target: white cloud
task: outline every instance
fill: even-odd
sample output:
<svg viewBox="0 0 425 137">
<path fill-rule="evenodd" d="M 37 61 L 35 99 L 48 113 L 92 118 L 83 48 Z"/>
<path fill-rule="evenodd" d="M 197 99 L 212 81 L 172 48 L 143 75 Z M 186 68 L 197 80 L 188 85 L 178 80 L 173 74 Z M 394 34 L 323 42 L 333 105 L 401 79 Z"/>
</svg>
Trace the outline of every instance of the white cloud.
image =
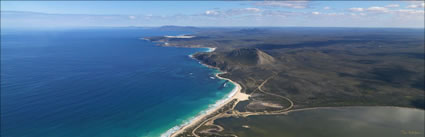
<svg viewBox="0 0 425 137">
<path fill-rule="evenodd" d="M 399 9 L 401 10 L 397 10 L 394 12 L 405 14 L 413 14 L 411 15 L 415 14 L 420 15 L 425 13 L 425 11 L 424 10 L 420 10 L 406 9 Z"/>
<path fill-rule="evenodd" d="M 375 6 L 367 8 L 367 11 L 376 12 L 388 12 L 389 11 L 388 8 L 382 7 Z"/>
<path fill-rule="evenodd" d="M 412 4 L 407 6 L 407 8 L 425 8 L 425 3 L 419 3 L 415 4 Z"/>
<path fill-rule="evenodd" d="M 205 11 L 204 15 L 213 16 L 230 16 L 241 15 L 256 14 L 262 12 L 262 10 L 258 8 L 242 8 L 238 9 L 231 9 L 222 11 L 214 10 L 209 10 Z"/>
<path fill-rule="evenodd" d="M 359 8 L 353 7 L 355 8 L 351 8 L 348 10 L 356 12 L 361 12 L 365 10 L 363 8 Z"/>
<path fill-rule="evenodd" d="M 348 14 L 352 16 L 358 16 L 356 17 L 361 16 L 366 16 L 368 14 L 364 13 L 350 13 L 352 14 Z"/>
<path fill-rule="evenodd" d="M 388 8 L 396 8 L 401 6 L 397 4 L 391 4 L 386 6 Z"/>
<path fill-rule="evenodd" d="M 346 14 L 344 13 L 329 13 L 326 15 L 333 16 L 342 16 Z M 356 13 L 351 13 L 354 14 Z"/>
<path fill-rule="evenodd" d="M 327 7 L 322 8 L 325 10 L 327 10 L 331 9 L 331 8 L 327 6 Z"/>
<path fill-rule="evenodd" d="M 311 13 L 314 15 L 319 15 L 321 13 L 316 11 Z"/>
<path fill-rule="evenodd" d="M 263 12 L 262 11 L 262 15 L 266 16 L 279 17 L 283 17 L 298 16 L 302 16 L 303 13 L 295 12 L 284 11 L 274 10 L 267 10 Z"/>
<path fill-rule="evenodd" d="M 348 9 L 353 12 L 361 12 L 365 11 L 372 12 L 389 12 L 389 9 L 385 7 L 374 6 L 372 7 L 366 8 L 362 8 L 356 7 Z"/>
<path fill-rule="evenodd" d="M 246 8 L 243 10 L 255 12 L 260 12 L 261 10 L 257 8 Z"/>
<path fill-rule="evenodd" d="M 293 8 L 301 9 L 309 7 L 308 6 L 308 1 L 265 1 L 263 2 L 258 2 L 253 4 L 257 6 L 276 7 Z"/>
<path fill-rule="evenodd" d="M 411 5 L 407 7 L 410 9 L 399 9 L 395 7 L 400 7 L 400 5 L 395 4 L 391 4 L 384 7 L 376 6 L 374 6 L 366 8 L 354 7 L 356 8 L 350 8 L 349 10 L 353 12 L 361 12 L 357 14 L 353 13 L 347 15 L 356 16 L 366 16 L 366 13 L 368 13 L 368 15 L 378 15 L 375 13 L 384 13 L 390 15 L 398 15 L 405 16 L 409 15 L 415 16 L 419 15 L 423 16 L 424 12 L 424 10 L 416 10 L 411 8 L 418 8 L 418 4 L 422 4 L 420 3 L 414 3 Z M 414 5 L 416 6 L 411 6 Z M 395 8 L 397 9 L 392 9 Z"/>
<path fill-rule="evenodd" d="M 242 8 L 240 9 L 232 9 L 228 10 L 223 13 L 224 14 L 228 16 L 241 15 L 256 14 L 260 13 L 263 10 L 256 8 Z"/>
<path fill-rule="evenodd" d="M 408 5 L 407 8 L 418 8 L 420 6 L 416 5 Z"/>
<path fill-rule="evenodd" d="M 128 16 L 129 20 L 130 18 L 132 20 L 137 18 L 134 16 Z"/>
<path fill-rule="evenodd" d="M 217 15 L 220 13 L 217 11 L 211 10 L 207 10 L 206 12 L 205 10 L 205 15 Z"/>
</svg>

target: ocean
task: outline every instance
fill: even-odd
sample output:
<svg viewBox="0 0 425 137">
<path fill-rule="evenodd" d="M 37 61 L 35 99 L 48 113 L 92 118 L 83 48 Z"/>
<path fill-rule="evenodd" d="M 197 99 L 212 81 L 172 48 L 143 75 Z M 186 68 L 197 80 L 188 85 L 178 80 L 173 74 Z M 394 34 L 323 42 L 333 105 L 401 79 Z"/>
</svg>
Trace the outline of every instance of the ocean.
<svg viewBox="0 0 425 137">
<path fill-rule="evenodd" d="M 229 82 L 226 87 L 222 87 L 226 81 L 213 77 L 217 70 L 203 66 L 197 61 L 188 56 L 197 52 L 204 52 L 208 50 L 204 48 L 190 48 L 160 47 L 151 42 L 142 40 L 139 38 L 150 36 L 175 35 L 192 33 L 188 31 L 170 31 L 142 28 L 87 28 L 85 29 L 38 30 L 2 30 L 1 37 L 1 136 L 8 137 L 152 137 L 165 136 L 175 129 L 211 107 L 218 101 L 227 97 L 235 85 Z"/>
</svg>

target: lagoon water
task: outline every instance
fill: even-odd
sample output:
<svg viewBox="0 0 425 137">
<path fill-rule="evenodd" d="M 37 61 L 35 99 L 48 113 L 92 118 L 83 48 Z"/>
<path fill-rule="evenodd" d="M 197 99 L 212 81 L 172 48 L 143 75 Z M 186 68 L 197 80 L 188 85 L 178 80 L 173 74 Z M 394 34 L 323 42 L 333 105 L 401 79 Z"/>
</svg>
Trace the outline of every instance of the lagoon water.
<svg viewBox="0 0 425 137">
<path fill-rule="evenodd" d="M 424 125 L 425 110 L 407 108 L 391 107 L 337 107 L 335 108 L 321 108 L 306 110 L 301 110 L 288 113 L 288 115 L 269 115 L 249 116 L 245 118 L 235 118 L 235 117 L 219 119 L 215 121 L 218 124 L 223 126 L 225 130 L 222 132 L 229 134 L 234 134 L 241 137 L 327 137 L 423 137 L 425 132 Z"/>
<path fill-rule="evenodd" d="M 1 136 L 10 137 L 122 137 L 148 136 L 153 137 L 159 136 L 168 130 L 187 121 L 212 105 L 218 100 L 224 98 L 235 86 L 229 83 L 225 88 L 219 87 L 226 81 L 209 78 L 218 71 L 201 65 L 187 55 L 207 49 L 200 49 L 159 47 L 150 42 L 138 39 L 141 37 L 152 36 L 184 34 L 190 32 L 168 31 L 162 31 L 151 29 L 129 28 L 107 29 L 41 30 L 22 31 L 12 30 L 2 30 L 1 43 Z"/>
</svg>

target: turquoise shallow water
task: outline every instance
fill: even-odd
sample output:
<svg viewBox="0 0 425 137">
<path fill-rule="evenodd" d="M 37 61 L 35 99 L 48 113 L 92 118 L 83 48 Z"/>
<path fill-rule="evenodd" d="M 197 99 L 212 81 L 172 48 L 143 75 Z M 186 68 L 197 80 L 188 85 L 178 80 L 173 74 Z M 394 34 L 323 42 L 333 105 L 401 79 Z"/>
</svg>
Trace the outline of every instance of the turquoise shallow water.
<svg viewBox="0 0 425 137">
<path fill-rule="evenodd" d="M 149 36 L 184 34 L 191 32 L 177 31 L 161 31 L 152 29 L 116 28 L 114 29 L 93 29 L 30 31 L 2 30 L 1 41 L 1 136 L 15 137 L 124 137 L 145 136 L 154 137 L 159 136 L 168 130 L 187 121 L 213 105 L 218 100 L 224 98 L 233 89 L 234 85 L 230 83 L 223 87 L 224 80 L 212 78 L 217 71 L 203 66 L 187 56 L 196 52 L 206 51 L 206 49 L 198 49 L 163 47 L 159 47 L 150 42 L 138 39 L 142 37 Z"/>
</svg>

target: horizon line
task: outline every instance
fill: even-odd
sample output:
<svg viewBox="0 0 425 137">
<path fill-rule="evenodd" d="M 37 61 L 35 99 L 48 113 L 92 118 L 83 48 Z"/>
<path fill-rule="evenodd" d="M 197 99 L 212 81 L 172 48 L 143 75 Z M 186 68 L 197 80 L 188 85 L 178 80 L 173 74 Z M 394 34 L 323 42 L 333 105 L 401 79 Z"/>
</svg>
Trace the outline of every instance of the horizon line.
<svg viewBox="0 0 425 137">
<path fill-rule="evenodd" d="M 172 27 L 181 27 L 179 28 L 187 27 L 200 28 L 198 29 L 207 28 L 355 28 L 374 29 L 372 28 L 381 29 L 425 29 L 425 27 L 374 27 L 346 26 L 197 26 L 193 25 L 189 26 L 183 25 L 159 25 L 157 26 L 78 26 L 58 27 L 42 27 L 36 28 L 30 27 L 26 28 L 18 27 L 0 27 L 2 29 L 53 29 L 62 29 L 83 28 L 151 28 Z"/>
</svg>

